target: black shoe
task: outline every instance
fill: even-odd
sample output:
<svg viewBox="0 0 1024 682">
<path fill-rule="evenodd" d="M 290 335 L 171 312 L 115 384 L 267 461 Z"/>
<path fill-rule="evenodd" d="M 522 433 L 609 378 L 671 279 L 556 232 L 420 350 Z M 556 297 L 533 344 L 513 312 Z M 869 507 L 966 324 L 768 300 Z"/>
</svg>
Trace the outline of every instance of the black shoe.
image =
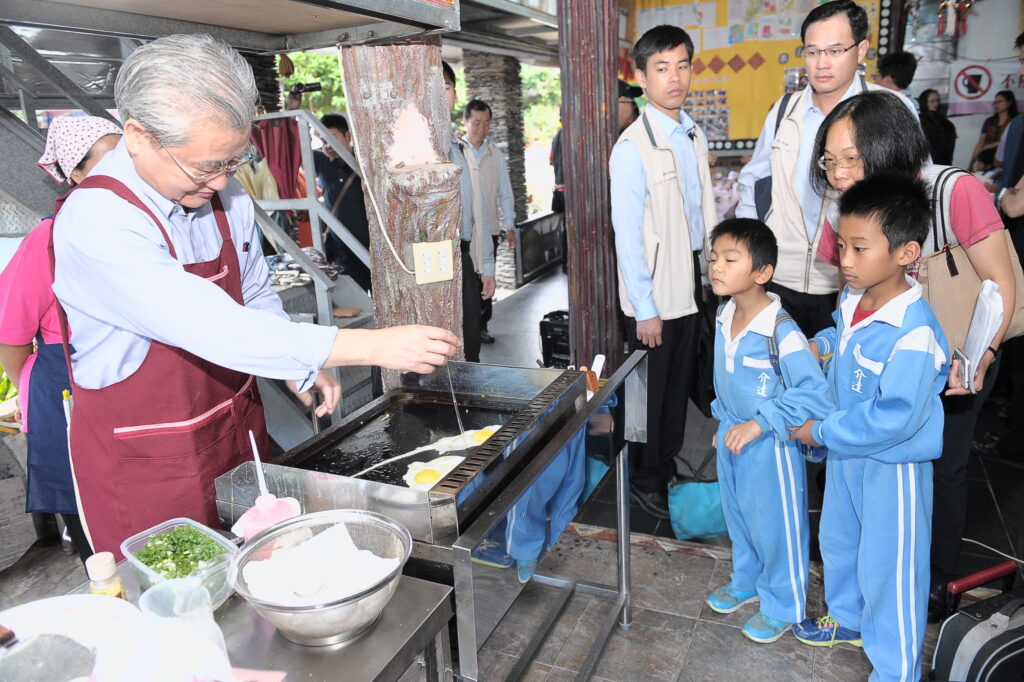
<svg viewBox="0 0 1024 682">
<path fill-rule="evenodd" d="M 667 493 L 664 491 L 643 491 L 634 484 L 630 484 L 630 498 L 634 502 L 645 512 L 654 517 L 662 519 L 670 519 L 668 507 Z"/>
<path fill-rule="evenodd" d="M 489 331 L 485 330 L 481 330 L 480 335 L 481 343 L 492 344 L 495 342 L 495 338 Z"/>
<path fill-rule="evenodd" d="M 946 588 L 944 584 L 941 584 L 932 588 L 929 595 L 927 618 L 927 622 L 932 624 L 941 622 L 948 616 L 948 608 Z"/>
</svg>

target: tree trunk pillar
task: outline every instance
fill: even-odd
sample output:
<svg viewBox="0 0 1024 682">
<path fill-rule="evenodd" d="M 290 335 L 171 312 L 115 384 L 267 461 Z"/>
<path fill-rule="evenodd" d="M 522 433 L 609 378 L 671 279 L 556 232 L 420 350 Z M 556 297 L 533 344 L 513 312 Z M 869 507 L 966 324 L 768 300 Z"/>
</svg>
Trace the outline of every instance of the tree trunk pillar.
<svg viewBox="0 0 1024 682">
<path fill-rule="evenodd" d="M 451 133 L 440 63 L 440 44 L 436 38 L 398 44 L 348 46 L 341 49 L 341 62 L 350 124 L 363 177 L 370 229 L 370 249 L 376 324 L 378 328 L 404 324 L 428 324 L 451 330 L 458 336 L 462 336 L 460 221 L 459 166 L 448 161 Z M 414 273 L 413 243 L 452 240 L 454 277 L 447 281 L 417 286 Z M 383 371 L 384 390 L 397 386 L 398 372 Z"/>
<path fill-rule="evenodd" d="M 617 0 L 593 0 L 584 4 L 573 0 L 559 0 L 558 5 L 563 127 L 562 147 L 566 192 L 566 222 L 569 264 L 570 342 L 574 363 L 589 365 L 596 354 L 607 355 L 607 375 L 615 370 L 623 361 L 623 331 L 620 322 L 616 261 L 611 223 L 608 160 L 615 140 L 616 102 L 616 66 L 619 18 Z"/>
</svg>

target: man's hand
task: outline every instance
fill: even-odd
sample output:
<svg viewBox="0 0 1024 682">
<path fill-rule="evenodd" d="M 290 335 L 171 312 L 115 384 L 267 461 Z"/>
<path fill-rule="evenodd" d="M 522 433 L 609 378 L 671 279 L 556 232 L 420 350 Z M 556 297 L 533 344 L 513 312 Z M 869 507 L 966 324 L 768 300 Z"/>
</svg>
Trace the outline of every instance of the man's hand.
<svg viewBox="0 0 1024 682">
<path fill-rule="evenodd" d="M 659 347 L 662 343 L 662 337 L 663 323 L 660 317 L 656 317 L 636 322 L 637 329 L 636 330 L 637 339 L 646 346 L 652 348 Z"/>
<path fill-rule="evenodd" d="M 820 355 L 820 351 L 816 342 L 812 340 L 808 340 L 808 344 L 811 351 L 814 354 L 816 361 L 820 363 L 821 358 Z"/>
<path fill-rule="evenodd" d="M 752 419 L 740 424 L 732 426 L 726 433 L 724 440 L 724 444 L 729 451 L 736 455 L 742 455 L 742 448 L 762 435 L 762 430 L 759 424 Z"/>
<path fill-rule="evenodd" d="M 811 447 L 819 447 L 822 445 L 815 441 L 812 433 L 812 429 L 815 423 L 815 420 L 808 420 L 801 426 L 797 428 L 791 428 L 790 440 L 797 440 Z"/>
<path fill-rule="evenodd" d="M 341 384 L 327 371 L 320 370 L 310 391 L 299 392 L 295 381 L 287 380 L 286 385 L 298 398 L 302 404 L 308 407 L 313 404 L 313 390 L 321 394 L 322 401 L 315 411 L 316 416 L 320 417 L 333 412 L 342 394 Z"/>
<path fill-rule="evenodd" d="M 509 229 L 504 232 L 509 245 L 509 248 L 514 250 L 516 245 L 516 229 Z"/>
<path fill-rule="evenodd" d="M 494 295 L 496 286 L 496 281 L 494 276 L 481 276 L 482 284 L 482 300 L 488 300 Z"/>
<path fill-rule="evenodd" d="M 412 371 L 422 374 L 432 373 L 436 366 L 441 366 L 456 354 L 459 339 L 449 331 L 440 328 L 421 325 L 407 325 L 375 330 L 372 363 L 387 369 L 403 371 Z"/>
</svg>

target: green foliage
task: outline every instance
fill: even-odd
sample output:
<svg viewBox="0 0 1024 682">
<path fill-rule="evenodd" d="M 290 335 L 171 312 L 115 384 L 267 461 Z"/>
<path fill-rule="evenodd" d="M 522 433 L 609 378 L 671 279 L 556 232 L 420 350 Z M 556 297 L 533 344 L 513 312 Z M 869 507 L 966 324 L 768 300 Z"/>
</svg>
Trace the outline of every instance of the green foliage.
<svg viewBox="0 0 1024 682">
<path fill-rule="evenodd" d="M 345 102 L 339 58 L 335 55 L 306 52 L 288 54 L 295 68 L 293 75 L 285 82 L 286 91 L 297 83 L 320 83 L 323 90 L 304 94 L 302 106 L 317 116 L 335 112 L 345 113 L 348 109 Z"/>
<path fill-rule="evenodd" d="M 558 108 L 561 102 L 560 72 L 556 69 L 533 66 L 524 64 L 521 68 L 521 76 L 524 110 L 536 105 Z"/>
<path fill-rule="evenodd" d="M 546 145 L 550 143 L 560 126 L 558 105 L 542 104 L 536 104 L 524 110 L 524 133 L 527 144 L 538 143 Z"/>
</svg>

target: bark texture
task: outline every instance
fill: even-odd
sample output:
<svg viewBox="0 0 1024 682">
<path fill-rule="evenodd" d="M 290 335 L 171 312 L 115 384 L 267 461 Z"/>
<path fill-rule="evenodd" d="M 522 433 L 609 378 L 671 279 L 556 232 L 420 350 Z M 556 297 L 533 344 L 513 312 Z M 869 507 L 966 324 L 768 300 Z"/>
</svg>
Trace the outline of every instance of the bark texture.
<svg viewBox="0 0 1024 682">
<path fill-rule="evenodd" d="M 584 4 L 573 0 L 558 0 L 560 45 L 573 47 L 560 50 L 563 125 L 562 147 L 566 192 L 566 222 L 569 263 L 570 338 L 573 362 L 589 366 L 596 353 L 607 355 L 606 375 L 610 375 L 623 361 L 623 330 L 620 321 L 616 261 L 611 223 L 608 161 L 615 138 L 617 33 L 619 24 L 617 0 L 593 0 Z"/>
<path fill-rule="evenodd" d="M 440 46 L 436 38 L 398 44 L 348 46 L 340 50 L 350 126 L 353 132 L 363 176 L 363 185 L 376 201 L 367 196 L 376 322 L 378 328 L 404 324 L 428 324 L 451 330 L 458 336 L 462 336 L 461 265 L 458 230 L 461 218 L 459 187 L 460 167 L 448 161 L 451 133 L 440 63 Z M 414 271 L 413 243 L 451 239 L 453 246 L 454 278 L 448 281 L 417 286 L 414 274 L 407 273 L 393 255 L 385 236 L 389 238 L 405 267 Z M 385 391 L 397 385 L 399 373 L 387 370 L 382 373 Z"/>
</svg>

